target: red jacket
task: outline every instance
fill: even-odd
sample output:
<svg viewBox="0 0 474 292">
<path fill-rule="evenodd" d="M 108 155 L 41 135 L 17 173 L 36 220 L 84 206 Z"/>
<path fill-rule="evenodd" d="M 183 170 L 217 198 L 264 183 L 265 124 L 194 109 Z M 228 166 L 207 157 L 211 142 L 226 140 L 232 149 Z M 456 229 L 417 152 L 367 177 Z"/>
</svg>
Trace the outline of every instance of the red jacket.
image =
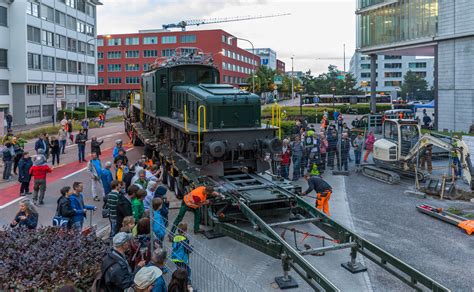
<svg viewBox="0 0 474 292">
<path fill-rule="evenodd" d="M 281 158 L 281 164 L 284 165 L 290 165 L 291 159 L 291 150 L 289 146 L 288 146 L 286 151 L 282 153 Z"/>
<path fill-rule="evenodd" d="M 35 165 L 30 168 L 29 173 L 33 176 L 35 180 L 40 179 L 46 179 L 46 175 L 52 171 L 50 167 L 47 165 L 43 165 L 37 166 L 39 165 Z"/>
</svg>

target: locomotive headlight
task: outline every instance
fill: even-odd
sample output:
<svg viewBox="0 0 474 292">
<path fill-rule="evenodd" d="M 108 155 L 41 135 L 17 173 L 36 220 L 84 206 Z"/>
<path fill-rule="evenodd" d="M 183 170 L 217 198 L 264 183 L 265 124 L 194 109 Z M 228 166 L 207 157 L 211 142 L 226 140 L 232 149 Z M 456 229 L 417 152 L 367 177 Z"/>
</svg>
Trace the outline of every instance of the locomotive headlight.
<svg viewBox="0 0 474 292">
<path fill-rule="evenodd" d="M 226 147 L 224 142 L 222 141 L 215 141 L 208 144 L 208 149 L 211 156 L 215 158 L 219 158 L 223 156 L 226 152 Z"/>
</svg>

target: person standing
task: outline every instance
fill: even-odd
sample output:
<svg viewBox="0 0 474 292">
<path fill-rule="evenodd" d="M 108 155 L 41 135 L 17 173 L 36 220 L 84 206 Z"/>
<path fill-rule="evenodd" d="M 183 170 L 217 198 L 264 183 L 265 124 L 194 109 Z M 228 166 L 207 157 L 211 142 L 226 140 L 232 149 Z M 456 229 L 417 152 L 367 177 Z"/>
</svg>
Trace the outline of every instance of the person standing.
<svg viewBox="0 0 474 292">
<path fill-rule="evenodd" d="M 12 172 L 12 168 L 14 156 L 15 154 L 11 142 L 6 142 L 5 147 L 2 152 L 3 157 L 2 158 L 4 164 L 3 179 L 6 180 L 11 180 Z"/>
<path fill-rule="evenodd" d="M 65 149 L 67 142 L 67 131 L 66 131 L 64 126 L 63 126 L 59 129 L 58 134 L 58 138 L 60 146 L 61 153 L 64 154 L 65 154 Z M 66 122 L 66 127 L 67 125 L 67 120 Z"/>
<path fill-rule="evenodd" d="M 110 171 L 112 164 L 109 160 L 105 164 L 105 168 L 102 169 L 100 178 L 101 178 L 102 185 L 104 190 L 104 196 L 106 196 L 111 190 L 111 183 L 113 180 L 113 176 L 111 170 Z"/>
<path fill-rule="evenodd" d="M 127 194 L 122 194 L 119 196 L 119 200 L 117 205 L 116 224 L 116 233 L 121 229 L 123 225 L 123 221 L 125 217 L 133 216 L 132 203 L 131 204 L 132 201 L 139 189 L 137 186 L 136 186 L 131 185 L 127 190 Z"/>
<path fill-rule="evenodd" d="M 123 150 L 125 152 L 124 148 L 123 147 L 123 143 L 121 139 L 119 139 L 115 141 L 115 145 L 113 149 L 113 156 L 114 160 L 119 154 L 120 150 Z M 128 165 L 128 162 L 127 163 Z"/>
<path fill-rule="evenodd" d="M 46 143 L 47 147 L 44 153 L 44 154 L 46 158 L 46 160 L 49 159 L 50 153 L 51 152 L 50 145 L 50 139 L 47 133 L 43 133 L 44 139 Z"/>
<path fill-rule="evenodd" d="M 128 165 L 128 161 L 129 162 L 124 149 L 122 148 L 118 150 L 118 155 L 114 157 L 114 163 L 116 166 L 117 168 L 118 161 L 122 161 L 122 165 Z"/>
<path fill-rule="evenodd" d="M 324 172 L 326 167 L 327 154 L 328 142 L 326 138 L 326 136 L 324 132 L 320 132 L 319 137 L 320 150 L 321 166 L 320 168 L 321 172 Z"/>
<path fill-rule="evenodd" d="M 341 156 L 340 154 L 341 163 L 337 165 L 340 172 L 343 167 L 344 171 L 348 171 L 348 161 L 350 150 L 350 140 L 348 134 L 349 133 L 344 132 L 341 137 L 340 150 Z"/>
<path fill-rule="evenodd" d="M 151 256 L 150 262 L 149 262 L 147 266 L 152 266 L 156 267 L 160 269 L 162 273 L 162 275 L 157 278 L 153 285 L 153 287 L 152 292 L 167 292 L 167 288 L 163 275 L 164 274 L 168 273 L 168 270 L 166 266 L 167 255 L 167 251 L 163 249 L 160 248 L 155 250 Z"/>
<path fill-rule="evenodd" d="M 72 144 L 74 141 L 74 137 L 72 133 L 73 133 L 73 124 L 71 120 L 69 119 L 67 123 L 67 131 L 69 138 Z"/>
<path fill-rule="evenodd" d="M 61 196 L 58 198 L 57 203 L 56 216 L 60 217 L 60 221 L 64 220 L 68 222 L 63 225 L 60 224 L 63 222 L 58 222 L 60 227 L 67 227 L 69 230 L 72 226 L 72 219 L 73 217 L 76 213 L 74 209 L 72 208 L 71 203 L 70 196 L 72 195 L 73 191 L 70 186 L 65 186 L 60 189 Z"/>
<path fill-rule="evenodd" d="M 99 125 L 101 128 L 104 127 L 105 121 L 105 115 L 102 111 L 99 115 Z"/>
<path fill-rule="evenodd" d="M 194 233 L 200 233 L 202 232 L 200 228 L 201 214 L 199 209 L 204 205 L 209 205 L 208 196 L 214 197 L 219 195 L 219 193 L 215 191 L 213 187 L 209 186 L 199 186 L 186 195 L 184 197 L 180 208 L 179 213 L 174 222 L 171 231 L 171 236 L 173 236 L 178 224 L 182 221 L 186 213 L 186 212 L 190 211 L 194 213 Z"/>
<path fill-rule="evenodd" d="M 289 179 L 289 169 L 291 162 L 291 150 L 288 139 L 284 139 L 282 144 L 282 152 L 280 164 L 280 174 L 283 178 L 288 179 Z"/>
<path fill-rule="evenodd" d="M 101 162 L 98 158 L 95 152 L 91 152 L 91 159 L 88 163 L 87 168 L 87 170 L 91 178 L 91 190 L 93 198 L 96 201 L 100 201 L 98 194 L 102 188 L 102 183 L 101 179 L 102 169 Z M 105 194 L 106 193 L 103 193 L 103 198 Z"/>
<path fill-rule="evenodd" d="M 328 140 L 327 155 L 328 159 L 327 166 L 331 168 L 332 171 L 334 168 L 334 163 L 337 153 L 337 149 L 338 139 L 337 132 L 335 129 L 331 128 L 333 130 L 328 131 L 328 135 L 327 142 Z"/>
<path fill-rule="evenodd" d="M 120 196 L 121 183 L 119 181 L 115 180 L 110 183 L 111 190 L 105 198 L 105 206 L 109 211 L 109 220 L 111 228 L 110 229 L 110 235 L 111 239 L 116 233 L 117 227 L 117 209 L 118 203 Z"/>
<path fill-rule="evenodd" d="M 98 142 L 97 137 L 93 136 L 91 139 L 91 153 L 96 153 L 97 157 L 99 158 L 101 154 L 101 145 L 103 144 L 103 140 Z"/>
<path fill-rule="evenodd" d="M 15 217 L 10 224 L 10 227 L 25 227 L 29 229 L 36 229 L 38 222 L 38 213 L 35 208 L 31 203 L 31 201 L 27 199 L 23 199 L 19 204 L 19 210 L 16 214 Z"/>
<path fill-rule="evenodd" d="M 34 165 L 30 168 L 29 173 L 34 179 L 34 186 L 33 201 L 35 205 L 38 201 L 38 192 L 39 194 L 39 205 L 44 205 L 44 199 L 46 188 L 46 177 L 48 173 L 51 173 L 51 168 L 47 165 L 42 156 L 37 156 L 35 159 Z"/>
<path fill-rule="evenodd" d="M 6 114 L 7 130 L 10 130 L 12 126 L 13 118 L 13 117 L 9 111 L 7 115 Z"/>
<path fill-rule="evenodd" d="M 86 214 L 87 210 L 96 210 L 96 207 L 92 205 L 85 205 L 84 203 L 83 196 L 82 191 L 83 193 L 83 184 L 80 182 L 73 182 L 73 192 L 70 197 L 71 203 L 71 207 L 75 210 L 75 214 L 72 218 L 72 228 L 77 231 L 81 232 L 82 230 L 84 219 L 86 218 Z"/>
<path fill-rule="evenodd" d="M 433 146 L 432 144 L 428 144 L 422 151 L 420 157 L 420 168 L 423 172 L 426 168 L 431 175 L 432 173 L 432 152 Z"/>
<path fill-rule="evenodd" d="M 24 150 L 24 143 L 20 143 L 22 142 L 20 141 L 24 139 L 17 139 L 17 137 L 13 137 L 12 140 L 12 144 L 14 153 L 13 164 L 13 172 L 16 176 L 17 174 L 18 164 L 20 160 L 23 156 Z"/>
<path fill-rule="evenodd" d="M 144 212 L 145 210 L 143 201 L 146 195 L 146 191 L 143 189 L 139 189 L 135 194 L 135 195 L 131 202 L 132 204 L 132 210 L 133 216 L 136 222 L 137 222 L 144 216 Z"/>
<path fill-rule="evenodd" d="M 51 150 L 50 150 L 52 157 L 52 164 L 54 168 L 55 162 L 56 160 L 59 167 L 60 162 L 60 157 L 61 149 L 59 141 L 57 140 L 55 136 L 51 136 L 50 147 Z"/>
<path fill-rule="evenodd" d="M 307 195 L 314 190 L 317 194 L 316 201 L 316 208 L 324 212 L 328 216 L 330 216 L 329 205 L 329 200 L 331 196 L 332 192 L 332 187 L 328 183 L 318 176 L 311 176 L 308 174 L 304 176 L 308 183 L 308 189 L 302 193 L 302 197 Z"/>
<path fill-rule="evenodd" d="M 75 142 L 78 146 L 78 158 L 79 162 L 86 162 L 85 155 L 85 146 L 87 139 L 87 138 L 82 129 L 81 129 L 77 135 L 76 134 Z"/>
<path fill-rule="evenodd" d="M 82 129 L 84 134 L 86 138 L 87 141 L 88 138 L 88 132 L 89 126 L 89 122 L 87 118 L 84 118 L 81 123 Z"/>
<path fill-rule="evenodd" d="M 337 119 L 336 123 L 337 121 L 338 132 L 341 133 L 342 133 L 344 121 L 343 116 L 342 114 L 339 114 L 337 118 Z"/>
<path fill-rule="evenodd" d="M 375 137 L 372 131 L 371 130 L 367 136 L 367 138 L 365 141 L 365 149 L 364 162 L 367 163 L 368 161 L 369 154 L 373 151 L 373 149 L 375 141 Z"/>
<path fill-rule="evenodd" d="M 336 110 L 334 110 L 333 115 L 333 119 L 335 123 L 336 121 L 337 123 L 338 119 L 340 113 Z"/>
<path fill-rule="evenodd" d="M 304 146 L 300 139 L 299 135 L 295 137 L 295 141 L 294 141 L 291 146 L 292 152 L 293 172 L 293 176 L 291 180 L 296 181 L 300 178 L 301 174 L 301 166 L 304 150 Z"/>
<path fill-rule="evenodd" d="M 36 154 L 44 154 L 46 158 L 47 149 L 48 150 L 49 148 L 49 144 L 46 142 L 44 134 L 40 134 L 39 138 L 38 139 L 35 143 L 35 148 Z M 40 148 L 43 152 L 41 153 L 39 152 Z"/>
<path fill-rule="evenodd" d="M 30 195 L 29 187 L 31 179 L 31 176 L 29 172 L 30 168 L 33 166 L 33 162 L 28 152 L 24 152 L 23 155 L 22 159 L 19 160 L 18 167 L 19 173 L 18 180 L 21 184 L 20 189 L 20 196 Z"/>
<path fill-rule="evenodd" d="M 354 139 L 353 143 L 353 147 L 355 159 L 355 164 L 357 168 L 360 167 L 362 152 L 364 141 L 362 134 L 363 133 L 358 133 L 357 137 Z"/>
<path fill-rule="evenodd" d="M 188 280 L 191 279 L 191 269 L 189 265 L 189 255 L 192 251 L 192 248 L 189 242 L 189 240 L 186 236 L 187 232 L 187 223 L 181 222 L 178 226 L 178 234 L 174 236 L 172 246 L 172 250 L 171 259 L 176 265 L 178 269 L 183 269 L 187 271 L 188 276 Z"/>
</svg>

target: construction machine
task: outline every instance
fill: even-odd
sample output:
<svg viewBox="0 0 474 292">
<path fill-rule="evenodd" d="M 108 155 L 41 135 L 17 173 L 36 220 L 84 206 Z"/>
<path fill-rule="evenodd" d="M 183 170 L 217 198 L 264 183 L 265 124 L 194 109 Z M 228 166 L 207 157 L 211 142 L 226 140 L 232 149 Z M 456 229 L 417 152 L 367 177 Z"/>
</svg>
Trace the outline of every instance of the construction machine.
<svg viewBox="0 0 474 292">
<path fill-rule="evenodd" d="M 413 176 L 417 175 L 419 181 L 422 181 L 430 175 L 426 172 L 416 169 L 417 159 L 417 154 L 429 145 L 438 147 L 457 155 L 462 165 L 462 175 L 473 190 L 474 188 L 474 170 L 469 155 L 469 149 L 466 143 L 459 139 L 451 137 L 449 142 L 429 134 L 422 134 L 420 126 L 416 120 L 406 119 L 388 119 L 383 122 L 382 131 L 383 137 L 375 142 L 373 152 L 373 156 L 374 164 L 363 165 L 361 171 L 366 176 L 391 184 L 397 184 L 400 180 L 400 175 Z"/>
</svg>

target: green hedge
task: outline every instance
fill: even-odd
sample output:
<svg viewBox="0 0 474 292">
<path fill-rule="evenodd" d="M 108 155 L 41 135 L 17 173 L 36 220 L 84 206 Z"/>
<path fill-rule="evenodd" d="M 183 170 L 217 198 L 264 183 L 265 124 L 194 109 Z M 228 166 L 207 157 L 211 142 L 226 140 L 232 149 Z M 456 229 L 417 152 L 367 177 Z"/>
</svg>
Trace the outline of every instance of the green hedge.
<svg viewBox="0 0 474 292">
<path fill-rule="evenodd" d="M 63 118 L 64 114 L 65 113 L 66 113 L 68 118 L 72 118 L 77 120 L 80 119 L 84 119 L 85 115 L 85 113 L 84 108 L 77 108 L 73 111 L 69 109 L 62 110 L 59 110 L 57 116 L 59 121 Z M 94 118 L 98 117 L 100 113 L 104 112 L 103 110 L 99 109 L 89 109 L 88 107 L 88 118 Z"/>
</svg>

